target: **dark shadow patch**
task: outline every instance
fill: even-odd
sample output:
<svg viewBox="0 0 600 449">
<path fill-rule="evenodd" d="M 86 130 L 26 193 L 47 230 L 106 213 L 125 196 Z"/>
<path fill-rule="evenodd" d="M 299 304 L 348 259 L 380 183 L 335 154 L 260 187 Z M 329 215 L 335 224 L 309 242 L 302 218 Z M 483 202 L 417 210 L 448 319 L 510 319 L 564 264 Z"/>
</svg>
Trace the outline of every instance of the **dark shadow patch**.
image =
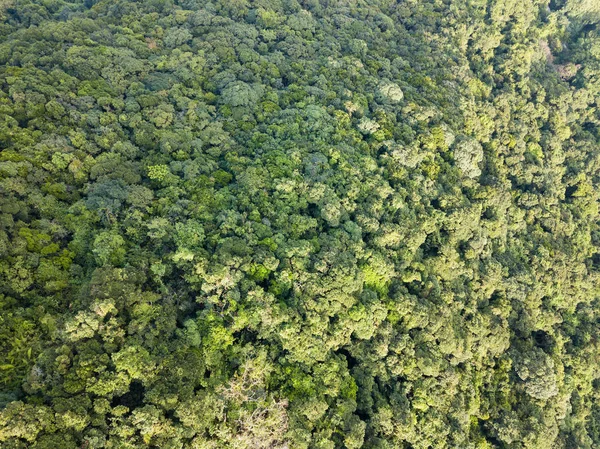
<svg viewBox="0 0 600 449">
<path fill-rule="evenodd" d="M 534 341 L 536 346 L 540 348 L 546 352 L 550 351 L 554 345 L 554 341 L 553 337 L 546 332 L 542 330 L 538 330 L 533 332 L 532 333 L 532 337 Z"/>
<path fill-rule="evenodd" d="M 142 406 L 144 403 L 145 388 L 141 382 L 137 380 L 133 380 L 130 384 L 128 392 L 123 395 L 113 398 L 111 405 L 112 407 L 121 406 L 125 406 L 132 410 Z"/>
</svg>

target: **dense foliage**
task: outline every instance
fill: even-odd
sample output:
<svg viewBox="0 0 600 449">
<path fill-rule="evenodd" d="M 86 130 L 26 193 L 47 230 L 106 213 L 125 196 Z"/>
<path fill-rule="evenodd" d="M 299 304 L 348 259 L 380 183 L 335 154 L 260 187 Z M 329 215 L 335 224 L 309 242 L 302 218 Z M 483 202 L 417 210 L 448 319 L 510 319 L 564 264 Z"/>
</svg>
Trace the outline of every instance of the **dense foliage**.
<svg viewBox="0 0 600 449">
<path fill-rule="evenodd" d="M 182 448 L 392 449 L 593 448 L 600 447 L 600 108 L 600 1 L 583 0 L 0 0 L 0 446 L 7 449 Z"/>
</svg>

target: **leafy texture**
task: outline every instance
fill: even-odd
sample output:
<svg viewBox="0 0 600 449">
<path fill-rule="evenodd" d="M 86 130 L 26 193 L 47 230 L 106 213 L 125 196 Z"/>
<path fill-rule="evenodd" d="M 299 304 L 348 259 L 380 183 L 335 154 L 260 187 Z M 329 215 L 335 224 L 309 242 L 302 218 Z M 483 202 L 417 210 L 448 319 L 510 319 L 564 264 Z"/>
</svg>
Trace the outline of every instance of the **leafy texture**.
<svg viewBox="0 0 600 449">
<path fill-rule="evenodd" d="M 586 0 L 356 0 L 71 0 L 0 0 L 0 447 L 12 449 L 181 448 L 374 449 L 596 448 L 600 446 L 600 279 L 599 146 L 600 42 L 598 1 Z"/>
</svg>

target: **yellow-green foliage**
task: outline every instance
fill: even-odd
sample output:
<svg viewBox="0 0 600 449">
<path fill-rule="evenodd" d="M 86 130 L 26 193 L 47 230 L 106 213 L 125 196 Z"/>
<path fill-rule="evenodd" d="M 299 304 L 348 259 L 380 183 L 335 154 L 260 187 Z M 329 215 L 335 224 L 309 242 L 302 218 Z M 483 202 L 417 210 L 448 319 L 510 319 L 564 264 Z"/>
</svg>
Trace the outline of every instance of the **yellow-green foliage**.
<svg viewBox="0 0 600 449">
<path fill-rule="evenodd" d="M 600 34 L 597 0 L 320 1 L 314 0 L 110 0 L 0 0 L 0 448 L 70 448 L 263 449 L 600 448 L 599 315 L 600 256 L 599 155 Z"/>
</svg>

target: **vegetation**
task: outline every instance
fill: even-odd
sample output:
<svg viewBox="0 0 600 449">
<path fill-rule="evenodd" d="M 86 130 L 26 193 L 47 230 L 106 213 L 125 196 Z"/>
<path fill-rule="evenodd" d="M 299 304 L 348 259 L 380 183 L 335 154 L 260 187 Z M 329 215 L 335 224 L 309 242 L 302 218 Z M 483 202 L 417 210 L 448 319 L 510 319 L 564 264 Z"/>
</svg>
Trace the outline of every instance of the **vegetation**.
<svg viewBox="0 0 600 449">
<path fill-rule="evenodd" d="M 600 102 L 600 2 L 589 0 L 0 0 L 0 447 L 8 449 L 134 449 L 260 449 L 595 448 L 600 446 Z"/>
</svg>

